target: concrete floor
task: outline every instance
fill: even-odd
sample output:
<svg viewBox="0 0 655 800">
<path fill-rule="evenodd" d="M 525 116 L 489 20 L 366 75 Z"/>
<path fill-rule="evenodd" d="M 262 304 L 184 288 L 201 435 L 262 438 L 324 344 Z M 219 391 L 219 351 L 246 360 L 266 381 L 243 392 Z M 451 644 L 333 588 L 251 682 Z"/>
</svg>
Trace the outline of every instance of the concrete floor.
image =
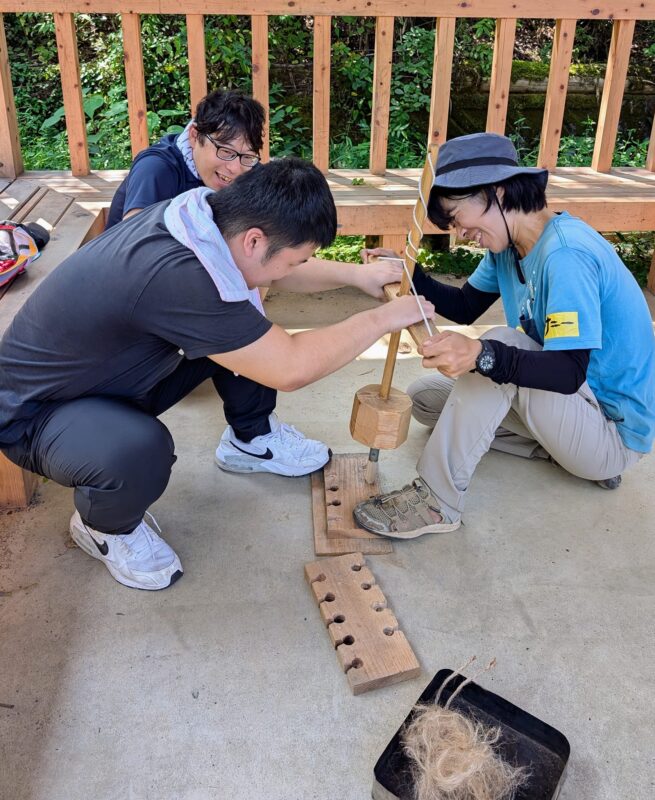
<svg viewBox="0 0 655 800">
<path fill-rule="evenodd" d="M 152 510 L 185 566 L 185 577 L 169 591 L 150 594 L 126 589 L 113 581 L 102 565 L 71 545 L 66 531 L 72 508 L 71 492 L 46 481 L 30 510 L 0 515 L 0 799 L 11 800 L 362 800 L 370 796 L 373 765 L 425 685 L 439 669 L 458 665 L 475 652 L 481 660 L 496 655 L 499 665 L 481 683 L 559 729 L 569 738 L 572 752 L 561 800 L 644 800 L 655 797 L 654 648 L 653 628 L 655 557 L 653 532 L 655 457 L 646 458 L 626 476 L 620 490 L 608 493 L 551 465 L 490 453 L 482 460 L 470 490 L 464 525 L 458 532 L 396 544 L 394 554 L 367 559 L 424 668 L 418 679 L 353 698 L 303 576 L 303 564 L 313 558 L 309 478 L 227 475 L 213 465 L 213 451 L 225 422 L 208 385 L 166 415 L 180 455 L 168 490 Z M 384 348 L 374 348 L 361 359 L 314 386 L 279 398 L 279 416 L 341 452 L 364 450 L 350 439 L 348 423 L 354 390 L 380 378 Z M 270 317 L 291 329 L 319 325 L 369 304 L 346 290 L 309 299 L 273 296 L 268 303 Z M 413 422 L 406 446 L 383 456 L 380 472 L 387 489 L 411 478 L 428 432 Z M 395 385 L 403 387 L 422 371 L 418 358 L 409 355 L 398 362 Z M 500 319 L 496 308 L 487 321 Z"/>
</svg>

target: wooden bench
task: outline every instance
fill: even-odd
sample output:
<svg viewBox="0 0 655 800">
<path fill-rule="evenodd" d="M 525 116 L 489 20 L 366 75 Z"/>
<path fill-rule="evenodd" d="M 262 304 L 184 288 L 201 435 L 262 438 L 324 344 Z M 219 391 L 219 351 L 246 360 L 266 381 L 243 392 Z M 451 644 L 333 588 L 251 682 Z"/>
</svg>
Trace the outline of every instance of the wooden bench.
<svg viewBox="0 0 655 800">
<path fill-rule="evenodd" d="M 97 234 L 102 224 L 102 218 L 77 204 L 73 197 L 51 189 L 31 180 L 20 179 L 16 181 L 0 181 L 0 219 L 38 222 L 50 232 L 51 239 L 39 258 L 29 265 L 25 273 L 17 278 L 7 287 L 0 287 L 0 336 L 2 336 L 17 312 L 31 293 L 58 264 L 87 240 Z M 0 508 L 24 507 L 28 504 L 38 481 L 38 476 L 20 469 L 0 453 Z"/>
</svg>

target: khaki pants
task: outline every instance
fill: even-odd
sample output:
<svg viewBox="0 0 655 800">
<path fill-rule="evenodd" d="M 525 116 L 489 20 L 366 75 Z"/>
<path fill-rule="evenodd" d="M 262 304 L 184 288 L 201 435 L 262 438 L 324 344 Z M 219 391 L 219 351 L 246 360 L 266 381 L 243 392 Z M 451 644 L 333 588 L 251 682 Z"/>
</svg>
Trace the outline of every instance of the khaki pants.
<svg viewBox="0 0 655 800">
<path fill-rule="evenodd" d="M 590 388 L 586 383 L 573 395 L 519 387 L 513 384 L 500 385 L 476 373 L 465 374 L 455 381 L 436 373 L 412 383 L 408 390 L 413 402 L 413 416 L 424 424 L 435 427 L 418 464 L 418 472 L 441 502 L 442 512 L 452 523 L 461 517 L 466 491 L 478 462 L 490 448 L 529 458 L 551 456 L 560 466 L 575 475 L 592 481 L 615 477 L 638 462 L 642 454 L 625 447 L 614 423 L 606 418 Z M 482 336 L 524 349 L 539 350 L 540 346 L 522 332 L 500 326 L 487 332 Z"/>
</svg>

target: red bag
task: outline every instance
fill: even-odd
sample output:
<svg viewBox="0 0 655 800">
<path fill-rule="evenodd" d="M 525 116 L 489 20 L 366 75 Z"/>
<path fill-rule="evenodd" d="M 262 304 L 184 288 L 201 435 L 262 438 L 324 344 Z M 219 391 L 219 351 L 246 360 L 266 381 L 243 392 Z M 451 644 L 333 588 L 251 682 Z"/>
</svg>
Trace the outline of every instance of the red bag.
<svg viewBox="0 0 655 800">
<path fill-rule="evenodd" d="M 45 229 L 34 223 L 21 224 L 6 220 L 0 222 L 0 286 L 7 284 L 23 272 L 32 261 L 39 256 L 40 252 L 49 239 L 49 235 Z"/>
</svg>

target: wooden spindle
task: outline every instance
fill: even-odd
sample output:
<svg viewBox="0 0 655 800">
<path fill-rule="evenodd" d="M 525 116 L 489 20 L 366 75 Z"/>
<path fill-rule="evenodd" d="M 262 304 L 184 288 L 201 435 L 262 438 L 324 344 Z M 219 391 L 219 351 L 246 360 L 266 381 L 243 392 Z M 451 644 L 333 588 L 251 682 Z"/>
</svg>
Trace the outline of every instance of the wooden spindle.
<svg viewBox="0 0 655 800">
<path fill-rule="evenodd" d="M 368 484 L 373 484 L 377 478 L 379 449 L 392 449 L 401 445 L 406 439 L 411 415 L 411 401 L 406 394 L 391 387 L 400 338 L 400 331 L 391 333 L 381 384 L 367 386 L 356 393 L 350 422 L 350 432 L 354 439 L 370 447 L 369 456 L 365 472 L 365 479 Z M 419 184 L 419 197 L 416 202 L 412 224 L 404 252 L 406 270 L 403 274 L 398 295 L 407 294 L 410 290 L 410 278 L 413 274 L 419 244 L 422 237 L 424 224 L 427 214 L 427 204 L 432 183 L 438 148 L 436 144 L 430 146 Z"/>
</svg>

